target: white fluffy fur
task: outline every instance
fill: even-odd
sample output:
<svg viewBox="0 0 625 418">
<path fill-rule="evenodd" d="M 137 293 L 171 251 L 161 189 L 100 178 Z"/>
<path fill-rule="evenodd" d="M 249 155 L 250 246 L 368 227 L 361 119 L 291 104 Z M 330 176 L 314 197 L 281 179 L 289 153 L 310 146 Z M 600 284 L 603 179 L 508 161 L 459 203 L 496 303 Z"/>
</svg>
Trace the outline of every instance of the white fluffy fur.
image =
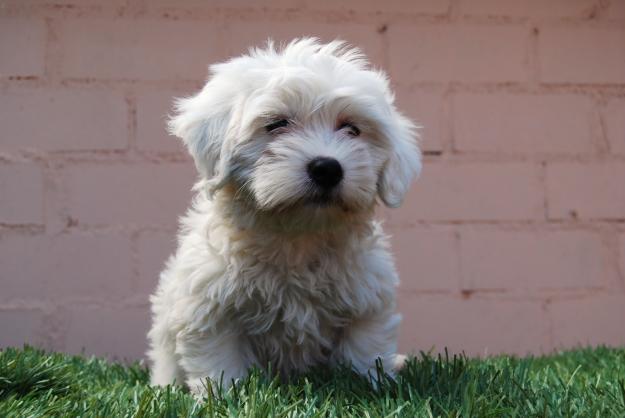
<svg viewBox="0 0 625 418">
<path fill-rule="evenodd" d="M 338 41 L 320 45 L 315 39 L 300 39 L 278 50 L 269 42 L 268 47 L 211 67 L 211 78 L 197 95 L 178 100 L 169 128 L 186 143 L 201 176 L 191 210 L 182 218 L 178 250 L 168 261 L 152 300 L 153 325 L 149 335 L 153 384 L 184 383 L 201 395 L 205 378 L 223 379 L 226 384 L 245 375 L 251 366 L 272 367 L 284 377 L 317 364 L 348 364 L 365 375 L 380 357 L 389 371 L 401 366 L 404 357 L 396 354 L 396 339 L 400 316 L 396 313 L 395 290 L 398 280 L 385 235 L 373 217 L 377 196 L 388 206 L 397 208 L 421 166 L 414 125 L 396 110 L 385 73 L 371 70 L 361 53 Z M 321 156 L 335 158 L 343 166 L 344 178 L 328 198 L 322 196 L 308 176 L 305 168 L 311 159 Z M 289 126 L 269 134 L 264 127 L 277 119 L 289 119 Z M 356 138 L 340 127 L 347 120 L 362 131 Z"/>
</svg>

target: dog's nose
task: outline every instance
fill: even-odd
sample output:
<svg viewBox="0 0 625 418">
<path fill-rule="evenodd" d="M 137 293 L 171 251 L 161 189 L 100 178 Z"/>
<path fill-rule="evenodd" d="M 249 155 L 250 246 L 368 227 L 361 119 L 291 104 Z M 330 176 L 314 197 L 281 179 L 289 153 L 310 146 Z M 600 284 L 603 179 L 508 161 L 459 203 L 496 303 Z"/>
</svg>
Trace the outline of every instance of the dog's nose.
<svg viewBox="0 0 625 418">
<path fill-rule="evenodd" d="M 310 161 L 307 167 L 308 173 L 311 179 L 318 185 L 326 189 L 330 189 L 337 185 L 343 179 L 343 171 L 340 164 L 336 159 L 325 157 L 319 157 Z"/>
</svg>

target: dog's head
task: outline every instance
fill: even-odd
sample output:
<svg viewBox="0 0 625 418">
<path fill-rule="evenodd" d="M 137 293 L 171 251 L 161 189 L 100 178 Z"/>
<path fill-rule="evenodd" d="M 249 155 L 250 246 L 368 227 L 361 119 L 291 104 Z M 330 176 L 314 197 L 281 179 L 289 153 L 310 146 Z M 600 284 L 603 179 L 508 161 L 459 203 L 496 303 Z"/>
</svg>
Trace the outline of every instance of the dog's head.
<svg viewBox="0 0 625 418">
<path fill-rule="evenodd" d="M 248 54 L 211 67 L 211 78 L 198 94 L 176 101 L 175 114 L 170 121 L 170 131 L 184 141 L 194 159 L 198 169 L 213 191 L 226 188 L 237 191 L 233 197 L 250 200 L 256 211 L 285 213 L 293 209 L 300 213 L 335 213 L 371 210 L 378 195 L 389 208 L 399 206 L 412 181 L 421 170 L 420 153 L 416 143 L 416 129 L 413 123 L 399 113 L 393 105 L 394 98 L 385 73 L 371 69 L 361 53 L 338 41 L 322 45 L 314 39 L 300 39 L 292 42 L 283 49 L 278 51 L 270 42 L 266 49 L 254 49 Z"/>
</svg>

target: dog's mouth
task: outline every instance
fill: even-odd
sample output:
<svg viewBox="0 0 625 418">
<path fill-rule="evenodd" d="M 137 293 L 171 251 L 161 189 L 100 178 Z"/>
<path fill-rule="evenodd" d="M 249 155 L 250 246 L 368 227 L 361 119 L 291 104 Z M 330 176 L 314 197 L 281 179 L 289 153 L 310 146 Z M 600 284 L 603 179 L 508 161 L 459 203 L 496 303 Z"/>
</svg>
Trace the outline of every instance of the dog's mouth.
<svg viewBox="0 0 625 418">
<path fill-rule="evenodd" d="M 261 212 L 271 213 L 280 216 L 289 216 L 297 213 L 303 210 L 311 216 L 327 216 L 336 215 L 348 212 L 357 212 L 360 207 L 352 204 L 343 197 L 340 189 L 326 190 L 322 190 L 311 188 L 298 196 L 282 202 L 276 202 L 270 205 L 263 204 L 253 197 L 252 200 L 256 201 L 255 209 Z M 239 194 L 240 199 L 243 194 Z M 310 208 L 314 211 L 309 212 Z"/>
<path fill-rule="evenodd" d="M 324 207 L 337 205 L 341 202 L 336 196 L 331 193 L 324 193 L 315 195 L 307 199 L 306 203 L 317 206 Z"/>
<path fill-rule="evenodd" d="M 303 208 L 318 209 L 325 211 L 326 210 L 339 209 L 345 212 L 352 212 L 353 210 L 345 201 L 335 194 L 329 193 L 325 193 L 321 194 L 316 194 L 303 197 L 294 202 L 290 202 L 287 204 L 275 206 L 269 210 L 285 214 L 293 211 L 297 212 Z"/>
<path fill-rule="evenodd" d="M 342 210 L 344 212 L 351 212 L 355 209 L 351 207 L 340 197 L 341 196 L 334 193 L 324 193 L 312 196 L 306 199 L 305 205 L 315 207 L 322 209 L 330 209 L 334 208 Z"/>
</svg>

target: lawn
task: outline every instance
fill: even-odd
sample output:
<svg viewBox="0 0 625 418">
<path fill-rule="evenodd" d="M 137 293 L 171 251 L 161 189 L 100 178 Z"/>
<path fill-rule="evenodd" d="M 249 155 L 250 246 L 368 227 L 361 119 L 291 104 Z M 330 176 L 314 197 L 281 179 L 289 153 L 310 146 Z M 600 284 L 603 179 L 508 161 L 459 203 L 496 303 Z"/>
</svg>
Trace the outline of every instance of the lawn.
<svg viewBox="0 0 625 418">
<path fill-rule="evenodd" d="M 213 395 L 199 403 L 181 387 L 153 388 L 148 385 L 148 371 L 139 365 L 113 364 L 100 359 L 49 353 L 27 347 L 23 349 L 5 349 L 0 352 L 0 417 L 180 417 L 396 417 L 625 417 L 625 349 L 596 348 L 571 351 L 546 357 L 528 358 L 501 357 L 482 359 L 421 354 L 418 358 L 412 359 L 396 381 L 382 378 L 377 390 L 373 389 L 369 381 L 354 374 L 349 370 L 317 370 L 296 378 L 288 384 L 265 378 L 262 373 L 254 372 L 243 382 L 225 393 L 214 387 Z"/>
</svg>

